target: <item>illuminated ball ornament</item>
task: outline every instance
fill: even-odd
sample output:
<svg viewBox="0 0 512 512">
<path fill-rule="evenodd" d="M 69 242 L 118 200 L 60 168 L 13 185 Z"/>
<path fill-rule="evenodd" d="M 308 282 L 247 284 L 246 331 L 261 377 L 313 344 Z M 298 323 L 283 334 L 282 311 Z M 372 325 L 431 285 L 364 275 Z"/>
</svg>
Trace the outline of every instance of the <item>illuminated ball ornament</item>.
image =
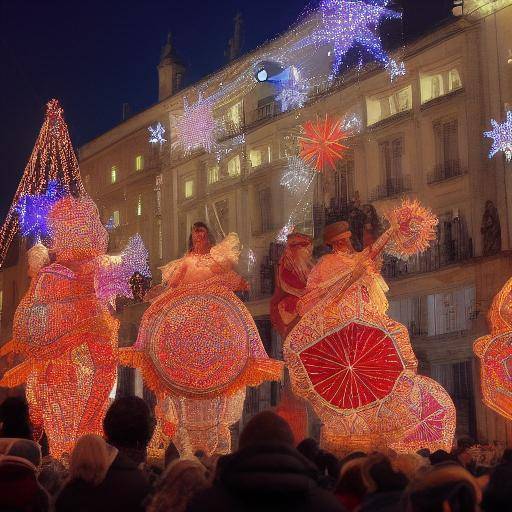
<svg viewBox="0 0 512 512">
<path fill-rule="evenodd" d="M 507 111 L 506 116 L 506 120 L 500 124 L 495 119 L 491 119 L 492 130 L 490 131 L 484 132 L 484 136 L 493 139 L 493 143 L 489 153 L 489 158 L 493 157 L 500 151 L 504 152 L 507 162 L 512 161 L 512 111 Z"/>
<path fill-rule="evenodd" d="M 306 122 L 303 126 L 303 135 L 299 137 L 300 151 L 300 156 L 305 163 L 312 165 L 319 172 L 323 172 L 328 168 L 334 169 L 336 162 L 342 158 L 344 151 L 349 148 L 340 142 L 346 138 L 346 134 L 343 129 L 341 121 L 331 119 L 326 115 L 324 119 L 315 122 L 311 121 Z"/>
</svg>

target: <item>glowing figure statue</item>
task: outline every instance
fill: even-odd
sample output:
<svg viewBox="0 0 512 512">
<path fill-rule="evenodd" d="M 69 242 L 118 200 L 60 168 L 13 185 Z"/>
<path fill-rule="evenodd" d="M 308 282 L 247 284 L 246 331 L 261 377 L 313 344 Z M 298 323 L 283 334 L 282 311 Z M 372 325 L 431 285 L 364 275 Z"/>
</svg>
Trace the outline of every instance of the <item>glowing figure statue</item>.
<svg viewBox="0 0 512 512">
<path fill-rule="evenodd" d="M 51 264 L 46 247 L 37 243 L 29 252 L 29 272 L 31 282 L 15 313 L 13 325 L 13 339 L 3 347 L 0 356 L 11 352 L 24 354 L 25 362 L 7 371 L 0 382 L 0 386 L 13 387 L 25 383 L 31 417 L 39 433 L 43 428 L 47 435 L 52 455 L 59 458 L 65 452 L 70 453 L 77 439 L 85 433 L 101 434 L 103 417 L 108 405 L 108 399 L 116 378 L 118 321 L 111 315 L 108 305 L 111 296 L 112 284 L 117 278 L 117 271 L 124 265 L 122 257 L 110 257 L 106 255 L 108 236 L 102 224 L 95 204 L 90 198 L 66 196 L 56 202 L 49 212 L 47 220 L 51 235 L 50 252 L 54 257 Z M 144 254 L 138 255 L 144 261 Z"/>
<path fill-rule="evenodd" d="M 268 358 L 251 315 L 233 291 L 246 289 L 247 283 L 232 270 L 240 255 L 238 236 L 232 232 L 219 244 L 213 245 L 207 226 L 197 222 L 192 229 L 189 241 L 189 250 L 184 257 L 162 267 L 163 283 L 159 288 L 164 290 L 152 303 L 143 316 L 137 340 L 133 348 L 122 349 L 122 360 L 126 363 L 140 368 L 146 384 L 154 390 L 158 400 L 157 411 L 161 431 L 174 438 L 174 442 L 183 455 L 200 449 L 208 453 L 227 453 L 231 445 L 229 426 L 241 418 L 246 386 L 256 386 L 265 381 L 280 379 L 283 363 Z"/>
<path fill-rule="evenodd" d="M 474 352 L 480 360 L 481 370 L 481 387 L 484 403 L 494 411 L 512 421 L 512 292 L 512 279 L 509 279 L 495 297 L 488 314 L 488 322 L 492 332 L 488 335 L 477 339 L 474 345 Z"/>
<path fill-rule="evenodd" d="M 437 220 L 430 212 L 414 202 L 405 201 L 388 216 L 391 227 L 374 243 L 358 254 L 352 247 L 348 223 L 342 221 L 324 228 L 324 240 L 334 251 L 321 258 L 308 277 L 306 292 L 296 305 L 301 318 L 285 340 L 284 355 L 290 373 L 293 391 L 310 402 L 323 424 L 322 442 L 332 450 L 371 449 L 388 446 L 398 451 L 415 451 L 422 447 L 450 449 L 455 427 L 455 409 L 449 396 L 439 384 L 429 378 L 416 375 L 417 362 L 405 327 L 387 316 L 388 303 L 386 298 L 387 286 L 380 273 L 380 254 L 383 250 L 404 256 L 426 249 L 430 240 L 434 238 Z"/>
<path fill-rule="evenodd" d="M 287 245 L 277 267 L 275 288 L 270 307 L 270 314 L 273 327 L 277 330 L 283 339 L 298 321 L 297 302 L 305 293 L 308 276 L 313 266 L 312 255 L 312 241 L 310 237 L 304 234 L 294 232 L 287 236 Z"/>
</svg>

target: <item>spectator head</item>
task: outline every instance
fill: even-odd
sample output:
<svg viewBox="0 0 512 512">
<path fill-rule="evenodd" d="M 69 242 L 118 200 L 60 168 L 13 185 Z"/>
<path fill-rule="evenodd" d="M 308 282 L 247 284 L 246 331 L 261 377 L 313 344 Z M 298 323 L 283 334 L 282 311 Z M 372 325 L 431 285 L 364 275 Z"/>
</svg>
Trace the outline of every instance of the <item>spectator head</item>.
<svg viewBox="0 0 512 512">
<path fill-rule="evenodd" d="M 207 488 L 208 482 L 206 475 L 206 468 L 197 460 L 176 460 L 171 463 L 162 476 L 152 500 L 147 509 L 148 512 L 155 512 L 163 510 L 169 510 L 181 512 L 185 510 L 190 499 L 197 493 Z"/>
<path fill-rule="evenodd" d="M 491 512 L 504 511 L 510 508 L 512 501 L 512 462 L 504 463 L 497 466 L 492 473 L 488 484 L 484 492 L 481 507 L 484 512 Z"/>
<path fill-rule="evenodd" d="M 82 480 L 94 486 L 99 485 L 104 479 L 111 462 L 111 456 L 107 444 L 100 436 L 93 434 L 87 434 L 78 439 L 71 455 L 69 475 L 71 480 Z"/>
<path fill-rule="evenodd" d="M 481 492 L 475 480 L 469 472 L 457 464 L 447 463 L 435 466 L 428 472 L 412 482 L 407 488 L 402 500 L 404 512 L 476 512 L 478 503 L 481 498 Z"/>
<path fill-rule="evenodd" d="M 146 402 L 140 398 L 135 396 L 127 396 L 115 399 L 108 409 L 103 422 L 103 429 L 108 443 L 118 448 L 127 448 L 132 449 L 145 450 L 153 434 L 155 423 L 154 419 Z"/>
<path fill-rule="evenodd" d="M 502 454 L 501 463 L 505 463 L 509 464 L 512 463 L 512 449 L 510 448 L 506 448 Z"/>
<path fill-rule="evenodd" d="M 328 476 L 333 479 L 333 482 L 336 482 L 339 476 L 341 466 L 340 462 L 337 457 L 330 453 L 324 450 L 320 450 L 314 462 L 315 462 L 321 474 Z"/>
<path fill-rule="evenodd" d="M 315 461 L 320 451 L 319 444 L 315 439 L 311 438 L 306 438 L 297 445 L 297 450 L 305 457 L 311 461 Z"/>
<path fill-rule="evenodd" d="M 367 457 L 362 467 L 362 471 L 363 481 L 369 493 L 378 492 L 386 492 L 403 490 L 408 485 L 408 478 L 400 471 L 395 471 L 392 466 L 389 458 L 382 454 L 377 453 Z"/>
<path fill-rule="evenodd" d="M 242 449 L 254 444 L 264 442 L 277 442 L 293 446 L 294 444 L 294 439 L 292 431 L 290 427 L 286 421 L 272 411 L 263 411 L 252 418 L 246 425 L 241 434 L 239 441 L 239 447 Z"/>
<path fill-rule="evenodd" d="M 428 470 L 430 466 L 429 460 L 417 454 L 410 453 L 408 454 L 399 454 L 391 459 L 393 470 L 402 472 L 407 478 L 410 481 L 418 475 Z"/>
<path fill-rule="evenodd" d="M 454 462 L 454 457 L 450 454 L 444 450 L 438 450 L 433 453 L 429 457 L 431 465 L 435 465 L 450 462 Z"/>
<path fill-rule="evenodd" d="M 32 426 L 30 421 L 28 404 L 24 397 L 18 396 L 6 398 L 0 405 L 0 421 L 1 425 L 0 430 L 0 437 L 17 438 L 28 439 L 33 440 L 33 435 Z"/>
<path fill-rule="evenodd" d="M 355 496 L 361 500 L 364 496 L 366 492 L 366 487 L 363 481 L 361 470 L 366 458 L 365 456 L 362 457 L 354 458 L 344 463 L 341 469 L 335 493 L 341 495 L 350 494 Z"/>
<path fill-rule="evenodd" d="M 2 438 L 0 441 L 0 460 L 8 459 L 14 461 L 18 461 L 26 464 L 28 462 L 31 467 L 36 471 L 40 468 L 42 460 L 41 450 L 39 444 L 31 440 L 25 439 Z"/>
<path fill-rule="evenodd" d="M 169 465 L 171 463 L 175 460 L 180 458 L 180 454 L 174 443 L 171 440 L 165 451 L 164 460 L 165 467 L 166 469 Z"/>
<path fill-rule="evenodd" d="M 341 469 L 347 463 L 351 461 L 357 459 L 364 458 L 368 455 L 367 454 L 361 451 L 355 451 L 351 452 L 342 459 L 340 463 L 341 465 Z"/>
<path fill-rule="evenodd" d="M 421 456 L 428 459 L 430 457 L 431 453 L 429 449 L 427 448 L 423 448 L 419 450 L 416 453 Z"/>
</svg>

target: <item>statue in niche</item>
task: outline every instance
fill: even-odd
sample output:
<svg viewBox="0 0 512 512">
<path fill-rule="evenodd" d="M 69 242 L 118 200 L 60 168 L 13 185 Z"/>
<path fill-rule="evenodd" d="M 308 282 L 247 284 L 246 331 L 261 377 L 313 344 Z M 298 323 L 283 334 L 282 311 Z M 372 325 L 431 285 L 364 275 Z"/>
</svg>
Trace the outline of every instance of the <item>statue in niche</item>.
<svg viewBox="0 0 512 512">
<path fill-rule="evenodd" d="M 483 245 L 482 256 L 488 256 L 496 254 L 501 251 L 501 229 L 498 211 L 496 207 L 491 200 L 486 201 L 484 213 L 482 219 L 481 233 L 483 238 Z"/>
</svg>

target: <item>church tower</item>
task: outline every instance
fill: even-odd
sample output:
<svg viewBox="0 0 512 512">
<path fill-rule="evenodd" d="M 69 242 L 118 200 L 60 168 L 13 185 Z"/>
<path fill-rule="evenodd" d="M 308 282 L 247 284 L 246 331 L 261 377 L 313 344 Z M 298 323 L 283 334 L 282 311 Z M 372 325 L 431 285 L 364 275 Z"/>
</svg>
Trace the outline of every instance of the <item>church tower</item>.
<svg viewBox="0 0 512 512">
<path fill-rule="evenodd" d="M 157 68 L 159 76 L 159 102 L 175 94 L 182 86 L 183 82 L 183 78 L 186 68 L 184 64 L 176 54 L 173 46 L 171 33 L 168 34 L 167 42 L 162 49 L 160 62 Z"/>
</svg>

